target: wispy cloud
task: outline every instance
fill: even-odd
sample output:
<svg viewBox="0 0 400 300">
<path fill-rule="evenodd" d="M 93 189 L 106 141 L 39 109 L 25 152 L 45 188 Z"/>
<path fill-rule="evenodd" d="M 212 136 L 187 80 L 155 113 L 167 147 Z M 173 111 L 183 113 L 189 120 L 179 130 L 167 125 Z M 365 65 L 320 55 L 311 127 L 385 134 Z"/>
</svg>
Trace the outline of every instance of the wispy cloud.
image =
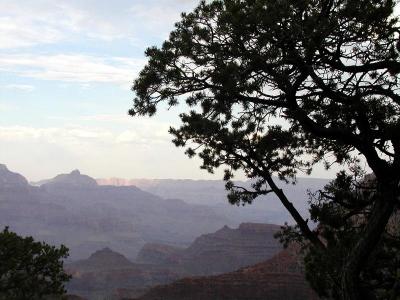
<svg viewBox="0 0 400 300">
<path fill-rule="evenodd" d="M 106 1 L 49 0 L 27 1 L 1 0 L 0 5 L 0 50 L 3 52 L 0 57 L 0 71 L 7 72 L 20 76 L 38 79 L 85 83 L 98 82 L 110 82 L 122 85 L 129 86 L 133 78 L 145 63 L 144 59 L 132 59 L 128 57 L 113 56 L 107 53 L 102 56 L 74 54 L 74 48 L 81 43 L 92 43 L 94 39 L 100 44 L 110 46 L 110 42 L 116 40 L 124 41 L 128 45 L 133 41 L 144 48 L 150 45 L 147 40 L 149 36 L 165 38 L 168 33 L 173 27 L 174 22 L 178 21 L 181 11 L 188 10 L 198 2 L 197 0 L 170 0 L 148 1 L 140 0 L 132 2 L 124 0 Z M 50 52 L 45 53 L 39 48 L 28 47 L 46 45 Z M 48 46 L 54 44 L 54 48 Z"/>
<path fill-rule="evenodd" d="M 88 121 L 106 122 L 121 123 L 125 123 L 130 124 L 128 123 L 133 123 L 133 119 L 127 114 L 99 114 L 97 115 L 91 115 L 78 117 L 79 120 Z"/>
<path fill-rule="evenodd" d="M 31 92 L 36 88 L 32 85 L 24 84 L 5 84 L 7 85 L 3 85 L 2 88 L 12 90 L 16 90 L 26 92 Z"/>
<path fill-rule="evenodd" d="M 112 134 L 108 131 L 97 129 L 93 129 L 77 127 L 63 128 L 52 127 L 48 128 L 39 128 L 24 126 L 0 126 L 0 140 L 7 141 L 30 141 L 34 140 L 49 143 L 53 143 L 61 145 L 74 144 L 80 144 L 84 141 L 92 141 L 98 139 L 107 139 L 112 138 Z"/>
<path fill-rule="evenodd" d="M 98 116 L 91 116 L 79 118 L 74 118 L 75 122 L 80 120 L 95 121 L 102 121 L 100 127 L 98 123 L 88 123 L 87 126 L 81 125 L 71 125 L 63 127 L 42 127 L 20 126 L 0 126 L 0 141 L 40 141 L 46 143 L 52 143 L 66 146 L 88 144 L 106 144 L 110 145 L 125 144 L 145 145 L 147 147 L 161 143 L 169 143 L 170 139 L 168 132 L 169 125 L 155 120 L 142 120 L 132 119 L 130 126 L 124 126 L 129 129 L 117 130 L 108 128 L 106 123 L 104 125 L 104 120 L 113 122 L 130 121 L 122 119 L 119 115 L 100 115 Z"/>
<path fill-rule="evenodd" d="M 60 117 L 48 117 L 54 119 L 61 120 L 70 124 L 84 124 L 83 128 L 89 128 L 86 126 L 100 126 L 107 127 L 112 124 L 115 125 L 121 125 L 117 128 L 122 128 L 122 130 L 116 131 L 113 132 L 112 142 L 119 143 L 127 143 L 152 144 L 162 142 L 170 142 L 171 138 L 170 134 L 168 132 L 172 122 L 163 122 L 156 119 L 140 118 L 133 118 L 127 114 L 98 114 L 96 115 L 77 116 L 72 118 Z"/>
<path fill-rule="evenodd" d="M 127 114 L 98 114 L 94 115 L 88 115 L 71 117 L 49 116 L 48 119 L 53 120 L 60 120 L 66 122 L 72 123 L 77 122 L 86 122 L 87 124 L 92 123 L 100 123 L 105 124 L 110 123 L 127 125 L 131 125 L 135 123 L 135 119 L 134 119 Z"/>
<path fill-rule="evenodd" d="M 53 80 L 82 83 L 99 82 L 117 83 L 123 85 L 130 84 L 133 78 L 145 63 L 145 59 L 136 59 L 124 58 L 124 61 L 119 58 L 109 58 L 83 55 L 69 54 L 48 55 L 16 54 L 3 54 L 0 58 L 0 70 L 3 71 L 15 73 L 20 76 L 46 80 Z"/>
<path fill-rule="evenodd" d="M 47 24 L 39 24 L 33 25 L 31 21 L 20 19 L 14 19 L 10 17 L 0 17 L 0 49 L 9 49 L 23 47 L 27 47 L 32 46 L 38 44 L 43 44 L 54 43 L 61 40 L 63 38 L 63 34 L 61 31 L 46 25 Z"/>
<path fill-rule="evenodd" d="M 59 127 L 49 127 L 45 128 L 24 126 L 0 126 L 0 142 L 2 146 L 0 150 L 1 162 L 9 165 L 10 169 L 19 171 L 30 179 L 35 180 L 52 177 L 60 173 L 64 173 L 76 168 L 80 169 L 85 173 L 95 177 L 109 177 L 166 178 L 174 177 L 187 178 L 200 178 L 208 175 L 198 168 L 199 162 L 191 161 L 189 165 L 182 150 L 175 147 L 167 139 L 167 134 L 163 129 L 159 128 L 165 135 L 156 139 L 150 132 L 155 131 L 157 136 L 157 126 L 146 126 L 142 124 L 134 130 L 113 131 L 105 128 L 77 126 Z"/>
<path fill-rule="evenodd" d="M 55 1 L 49 0 L 29 1 L 1 0 L 0 5 L 0 48 L 16 48 L 48 43 L 55 43 L 61 40 L 73 40 L 75 33 L 85 37 L 109 41 L 117 39 L 134 39 L 144 30 L 149 30 L 157 33 L 161 32 L 165 33 L 172 28 L 173 23 L 179 20 L 179 13 L 194 6 L 199 1 L 193 0 L 183 1 L 179 0 L 141 1 L 134 1 L 135 5 L 129 7 L 131 2 L 123 0 L 107 1 L 90 1 L 61 0 Z"/>
<path fill-rule="evenodd" d="M 13 104 L 4 102 L 0 102 L 0 112 L 7 112 L 11 111 L 16 110 L 19 108 Z"/>
<path fill-rule="evenodd" d="M 94 37 L 106 40 L 110 40 L 123 37 L 122 30 L 118 30 L 118 26 L 122 22 L 118 22 L 118 18 L 114 19 L 114 14 L 110 14 L 109 18 L 103 10 L 99 9 L 97 3 L 81 2 L 60 0 L 60 1 L 43 0 L 39 1 L 25 1 L 23 4 L 18 1 L 4 0 L 0 2 L 0 48 L 14 48 L 31 46 L 50 43 L 54 43 L 64 40 L 72 40 L 74 33 L 88 37 Z"/>
<path fill-rule="evenodd" d="M 173 29 L 173 24 L 180 19 L 180 15 L 181 11 L 178 10 L 172 5 L 165 6 L 161 5 L 151 5 L 151 6 L 144 4 L 136 4 L 131 6 L 130 11 L 132 13 L 132 17 L 139 23 L 142 24 L 142 29 L 150 32 L 155 33 L 162 38 L 166 38 L 169 31 Z"/>
<path fill-rule="evenodd" d="M 160 44 L 179 19 L 181 11 L 190 11 L 199 0 L 52 0 L 0 0 L 0 70 L 2 74 L 0 90 L 13 90 L 1 94 L 0 111 L 7 115 L 0 127 L 0 156 L 4 162 L 20 166 L 21 171 L 33 177 L 47 177 L 46 173 L 56 174 L 61 168 L 85 167 L 93 171 L 96 176 L 131 174 L 148 177 L 159 176 L 163 172 L 169 176 L 170 170 L 183 170 L 176 167 L 177 163 L 184 155 L 182 149 L 176 149 L 170 142 L 171 137 L 168 133 L 169 124 L 153 119 L 131 118 L 125 114 L 132 96 L 128 88 L 146 62 L 142 54 L 145 48 L 153 44 Z M 186 167 L 188 178 L 194 174 L 193 168 Z M 77 112 L 88 113 L 93 115 L 76 116 Z M 21 93 L 33 91 L 37 85 L 37 90 L 30 94 Z M 20 117 L 29 114 L 29 127 L 27 118 Z M 112 101 L 115 94 L 119 101 Z M 55 102 L 55 89 L 58 94 Z M 11 94 L 12 98 L 3 99 Z M 110 112 L 121 112 L 114 115 Z"/>
</svg>

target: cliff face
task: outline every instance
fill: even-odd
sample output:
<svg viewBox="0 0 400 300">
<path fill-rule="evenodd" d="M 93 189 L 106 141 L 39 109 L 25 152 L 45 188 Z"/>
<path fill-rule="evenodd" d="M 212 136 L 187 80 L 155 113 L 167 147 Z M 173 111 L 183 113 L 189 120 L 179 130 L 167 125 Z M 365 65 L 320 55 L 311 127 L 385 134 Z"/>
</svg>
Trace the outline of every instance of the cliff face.
<svg viewBox="0 0 400 300">
<path fill-rule="evenodd" d="M 165 246 L 157 245 L 146 245 L 139 253 L 137 261 L 141 262 L 164 265 L 190 275 L 207 275 L 218 274 L 235 270 L 270 258 L 282 249 L 280 244 L 273 236 L 280 228 L 280 226 L 267 224 L 243 223 L 236 229 L 232 229 L 226 226 L 214 233 L 200 236 L 186 249 L 182 250 Z"/>
<path fill-rule="evenodd" d="M 293 300 L 318 299 L 317 295 L 311 290 L 304 278 L 296 251 L 290 249 L 282 251 L 272 258 L 262 263 L 233 272 L 216 276 L 187 278 L 180 280 L 168 285 L 160 286 L 153 288 L 136 300 L 207 300 L 211 299 L 220 300 L 274 300 L 289 299 Z"/>
</svg>

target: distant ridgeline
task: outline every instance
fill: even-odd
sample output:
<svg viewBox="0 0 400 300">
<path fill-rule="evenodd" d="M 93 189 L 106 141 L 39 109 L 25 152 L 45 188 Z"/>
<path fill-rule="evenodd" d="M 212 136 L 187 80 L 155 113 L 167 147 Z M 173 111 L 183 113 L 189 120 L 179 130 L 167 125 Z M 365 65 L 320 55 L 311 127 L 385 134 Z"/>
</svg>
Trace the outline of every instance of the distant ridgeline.
<svg viewBox="0 0 400 300">
<path fill-rule="evenodd" d="M 209 280 L 215 282 L 215 288 L 223 292 L 233 288 L 228 283 L 227 278 L 241 280 L 254 288 L 264 282 L 246 268 L 236 272 L 230 272 L 268 260 L 281 251 L 281 245 L 272 237 L 280 226 L 254 223 L 271 223 L 269 215 L 285 222 L 283 210 L 270 198 L 257 199 L 256 204 L 245 207 L 228 206 L 222 181 L 163 180 L 153 181 L 142 180 L 141 189 L 135 186 L 99 185 L 94 179 L 75 170 L 68 174 L 61 174 L 52 179 L 31 184 L 21 175 L 10 171 L 5 165 L 0 165 L 0 227 L 6 226 L 22 235 L 31 235 L 38 240 L 43 240 L 51 244 L 66 244 L 70 249 L 70 258 L 65 267 L 74 276 L 68 287 L 69 293 L 92 299 L 111 296 L 115 299 L 144 297 L 152 300 L 161 291 L 167 295 L 172 295 L 178 286 L 187 291 L 196 292 L 204 284 L 210 284 Z M 301 184 L 296 188 L 292 186 L 285 187 L 294 189 L 288 193 L 297 194 L 297 206 L 306 199 L 304 182 L 312 183 L 311 189 L 321 188 L 325 180 L 300 180 Z M 287 288 L 290 275 L 270 276 L 271 284 L 260 295 L 275 296 L 276 286 Z M 287 290 L 301 295 L 310 293 L 299 268 L 295 268 L 294 286 L 299 288 Z M 218 276 L 196 280 L 172 282 L 192 275 L 201 276 Z M 255 274 L 266 272 L 261 265 L 254 269 Z M 153 290 L 148 289 L 158 284 L 173 284 Z M 212 294 L 198 294 L 199 299 L 207 299 Z M 149 192 L 153 189 L 157 195 Z"/>
<path fill-rule="evenodd" d="M 229 204 L 226 197 L 225 182 L 221 180 L 160 179 L 135 179 L 110 178 L 106 179 L 97 179 L 98 185 L 131 186 L 135 186 L 143 190 L 164 198 L 177 199 L 181 199 L 188 203 L 212 206 L 217 213 L 224 215 L 233 220 L 237 220 L 236 225 L 245 222 L 258 222 L 265 223 L 282 224 L 287 221 L 291 224 L 291 217 L 283 207 L 277 198 L 273 195 L 261 196 L 254 201 L 251 205 L 237 207 Z M 282 188 L 290 200 L 304 217 L 308 218 L 307 191 L 317 191 L 326 185 L 329 181 L 328 179 L 312 178 L 304 178 L 300 177 L 297 181 L 296 185 L 282 183 Z M 236 184 L 249 188 L 251 187 L 251 181 L 237 181 Z"/>
<path fill-rule="evenodd" d="M 22 235 L 31 235 L 38 240 L 43 240 L 52 244 L 65 243 L 70 249 L 70 259 L 75 260 L 87 257 L 96 250 L 106 247 L 111 247 L 129 258 L 134 259 L 141 248 L 146 242 L 164 243 L 176 246 L 187 246 L 198 236 L 206 232 L 212 232 L 226 224 L 235 225 L 236 223 L 207 206 L 192 205 L 180 200 L 167 201 L 160 197 L 133 187 L 99 186 L 94 179 L 82 174 L 76 170 L 68 174 L 59 175 L 52 179 L 30 185 L 24 177 L 8 170 L 6 166 L 0 165 L 0 227 L 10 226 L 10 229 Z"/>
<path fill-rule="evenodd" d="M 145 243 L 159 243 L 177 247 L 186 247 L 197 237 L 202 234 L 212 232 L 226 225 L 235 227 L 244 222 L 252 222 L 281 224 L 288 219 L 286 211 L 271 199 L 257 199 L 254 204 L 242 207 L 228 205 L 222 181 L 163 180 L 153 181 L 142 180 L 142 185 L 147 191 L 134 186 L 121 186 L 99 185 L 94 179 L 75 170 L 68 174 L 61 174 L 52 179 L 41 181 L 30 185 L 24 177 L 8 170 L 5 165 L 0 165 L 0 227 L 8 226 L 21 235 L 31 235 L 37 239 L 54 244 L 64 243 L 70 248 L 71 260 L 82 259 L 99 249 L 109 247 L 123 254 L 130 259 L 134 259 Z M 296 206 L 305 208 L 306 198 L 306 187 L 303 183 L 311 183 L 311 190 L 323 185 L 324 180 L 301 180 L 297 186 L 287 186 L 288 192 L 297 195 L 293 198 Z M 150 192 L 153 187 L 158 196 Z"/>
</svg>

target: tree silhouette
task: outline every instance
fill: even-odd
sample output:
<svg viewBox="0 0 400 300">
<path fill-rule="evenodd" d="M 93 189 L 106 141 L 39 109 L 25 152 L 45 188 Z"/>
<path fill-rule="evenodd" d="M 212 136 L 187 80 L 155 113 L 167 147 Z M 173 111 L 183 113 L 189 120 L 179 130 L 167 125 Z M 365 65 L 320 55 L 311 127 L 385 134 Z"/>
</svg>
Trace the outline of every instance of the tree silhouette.
<svg viewBox="0 0 400 300">
<path fill-rule="evenodd" d="M 295 220 L 302 236 L 321 252 L 326 251 L 329 246 L 316 230 L 311 229 L 274 180 L 273 175 L 277 175 L 281 180 L 294 181 L 299 171 L 309 172 L 316 163 L 324 162 L 327 168 L 333 164 L 354 165 L 361 159 L 365 160 L 376 176 L 376 193 L 370 202 L 345 201 L 338 198 L 331 201 L 352 211 L 360 210 L 360 205 L 369 208 L 362 228 L 346 248 L 345 256 L 340 261 L 332 262 L 340 271 L 339 282 L 335 283 L 336 297 L 343 299 L 360 299 L 361 281 L 364 265 L 378 245 L 390 218 L 397 209 L 399 203 L 400 157 L 400 129 L 399 60 L 397 19 L 393 15 L 394 0 L 226 0 L 207 3 L 203 0 L 192 13 L 184 14 L 161 48 L 151 47 L 146 52 L 149 60 L 134 83 L 133 90 L 136 94 L 130 115 L 155 115 L 158 103 L 165 102 L 172 106 L 184 101 L 191 110 L 180 114 L 182 126 L 170 129 L 176 146 L 185 147 L 188 156 L 198 155 L 203 162 L 201 167 L 211 172 L 217 167 L 226 166 L 225 177 L 231 203 L 250 203 L 260 194 L 275 193 Z M 235 172 L 240 169 L 254 182 L 252 190 L 236 186 L 231 180 Z"/>
<path fill-rule="evenodd" d="M 9 300 L 44 299 L 45 296 L 55 296 L 65 294 L 64 283 L 71 278 L 64 272 L 62 259 L 68 257 L 68 249 L 63 245 L 59 248 L 40 242 L 34 241 L 32 237 L 22 237 L 13 232 L 10 232 L 7 227 L 0 233 L 0 300 Z"/>
</svg>

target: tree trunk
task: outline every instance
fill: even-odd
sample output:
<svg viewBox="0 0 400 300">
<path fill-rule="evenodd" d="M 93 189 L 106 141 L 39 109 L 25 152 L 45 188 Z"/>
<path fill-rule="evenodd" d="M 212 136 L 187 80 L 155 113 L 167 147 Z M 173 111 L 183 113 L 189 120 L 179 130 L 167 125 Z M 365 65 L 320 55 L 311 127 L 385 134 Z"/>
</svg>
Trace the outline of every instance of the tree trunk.
<svg viewBox="0 0 400 300">
<path fill-rule="evenodd" d="M 398 194 L 398 188 L 397 183 L 387 184 L 378 184 L 378 196 L 372 210 L 366 226 L 362 235 L 354 246 L 346 260 L 342 270 L 341 291 L 341 300 L 351 300 L 368 299 L 366 296 L 361 294 L 362 292 L 359 283 L 360 274 L 364 263 L 368 260 L 370 255 L 375 248 L 384 232 L 389 219 L 393 213 Z"/>
</svg>

